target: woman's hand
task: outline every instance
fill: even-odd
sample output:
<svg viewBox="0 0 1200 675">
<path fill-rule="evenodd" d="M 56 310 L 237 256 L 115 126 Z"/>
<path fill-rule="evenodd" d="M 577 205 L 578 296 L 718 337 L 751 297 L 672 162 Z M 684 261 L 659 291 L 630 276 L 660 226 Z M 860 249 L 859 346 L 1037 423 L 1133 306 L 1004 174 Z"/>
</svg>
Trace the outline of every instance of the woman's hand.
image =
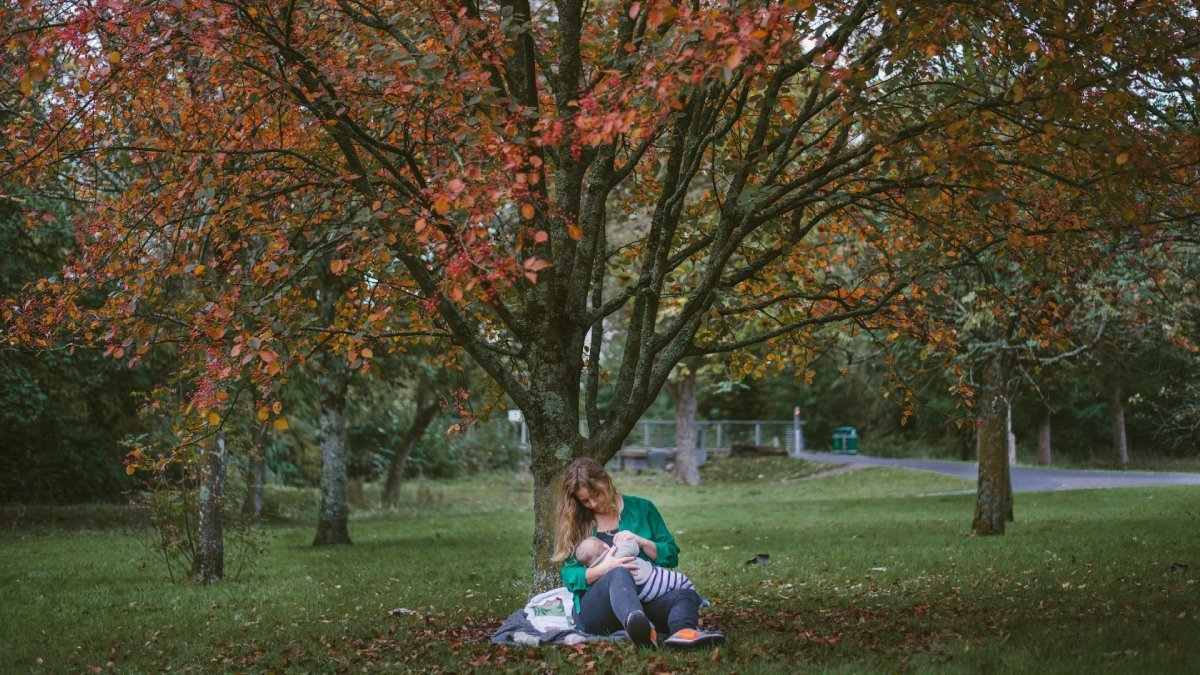
<svg viewBox="0 0 1200 675">
<path fill-rule="evenodd" d="M 614 543 L 619 541 L 628 540 L 635 541 L 643 553 L 652 561 L 657 561 L 657 545 L 654 541 L 641 537 L 629 530 L 622 530 L 613 536 Z"/>
<path fill-rule="evenodd" d="M 628 530 L 623 530 L 616 533 L 613 538 L 614 543 L 625 540 L 634 540 L 641 548 L 647 540 Z"/>
</svg>

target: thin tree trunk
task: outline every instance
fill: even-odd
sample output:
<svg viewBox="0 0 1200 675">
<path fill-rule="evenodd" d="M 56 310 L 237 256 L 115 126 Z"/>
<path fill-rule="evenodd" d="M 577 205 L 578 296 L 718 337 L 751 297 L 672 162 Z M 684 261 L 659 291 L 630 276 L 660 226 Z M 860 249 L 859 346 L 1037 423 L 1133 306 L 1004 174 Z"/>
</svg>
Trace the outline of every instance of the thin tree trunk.
<svg viewBox="0 0 1200 675">
<path fill-rule="evenodd" d="M 1013 430 L 1012 417 L 1012 407 L 1011 400 L 1006 398 L 1005 402 L 1006 424 L 1006 444 L 1008 455 L 1008 459 L 1010 467 L 1017 463 L 1016 448 L 1016 438 Z"/>
<path fill-rule="evenodd" d="M 977 501 L 972 529 L 977 535 L 1002 535 L 1011 512 L 1011 486 L 1009 471 L 1006 432 L 1006 405 L 1002 392 L 1005 380 L 1003 368 L 998 364 L 985 364 L 982 372 L 978 398 L 976 403 L 977 417 L 978 486 Z"/>
<path fill-rule="evenodd" d="M 364 484 L 364 478 L 360 476 L 349 477 L 347 484 L 347 503 L 351 506 L 358 508 L 364 508 L 368 507 Z"/>
<path fill-rule="evenodd" d="M 1004 506 L 1005 518 L 1007 522 L 1014 522 L 1015 518 L 1014 511 L 1014 499 L 1012 479 L 1012 467 L 1010 465 L 1005 468 L 1004 474 L 1005 498 Z"/>
<path fill-rule="evenodd" d="M 319 405 L 318 420 L 318 436 L 322 462 L 318 527 L 313 546 L 352 544 L 348 531 L 348 517 L 349 509 L 347 498 L 348 467 L 345 410 L 348 379 L 341 356 L 328 354 L 322 358 L 325 367 L 316 375 Z"/>
<path fill-rule="evenodd" d="M 263 496 L 265 481 L 267 461 L 267 455 L 266 440 L 269 436 L 268 423 L 262 423 L 255 433 L 254 444 L 251 457 L 247 466 L 247 490 L 242 510 L 243 516 L 252 520 L 259 520 L 262 515 L 264 500 Z"/>
<path fill-rule="evenodd" d="M 697 406 L 697 374 L 691 370 L 678 381 L 667 383 L 668 391 L 674 405 L 676 428 L 675 474 L 685 484 L 691 486 L 699 485 L 700 479 L 696 455 L 696 434 L 695 421 Z"/>
<path fill-rule="evenodd" d="M 223 522 L 222 513 L 225 490 L 226 447 L 224 434 L 220 434 L 214 441 L 206 441 L 202 444 L 200 485 L 199 490 L 199 510 L 197 524 L 197 544 L 190 576 L 201 583 L 212 583 L 222 579 L 224 558 L 223 543 Z"/>
<path fill-rule="evenodd" d="M 1109 372 L 1108 383 L 1108 401 L 1112 422 L 1113 443 L 1117 456 L 1118 463 L 1121 468 L 1127 468 L 1129 463 L 1129 455 L 1125 423 L 1125 404 L 1122 390 L 1123 368 L 1119 365 Z"/>
<path fill-rule="evenodd" d="M 383 505 L 393 509 L 398 508 L 401 485 L 407 461 L 412 451 L 422 437 L 438 411 L 439 406 L 436 402 L 425 404 L 423 392 L 418 395 L 416 416 L 397 447 L 390 466 L 384 488 L 382 501 Z"/>
<path fill-rule="evenodd" d="M 347 400 L 346 394 L 352 374 L 344 357 L 325 348 L 318 347 L 316 385 L 318 404 L 318 438 L 322 463 L 318 524 L 313 546 L 351 544 L 347 523 L 349 510 L 347 498 L 348 464 L 345 411 Z M 332 254 L 327 253 L 318 258 L 316 266 L 319 283 L 316 293 L 317 312 L 323 325 L 333 326 L 337 316 L 337 302 L 352 284 L 348 278 L 339 277 L 331 272 Z"/>
<path fill-rule="evenodd" d="M 1051 427 L 1051 412 L 1046 408 L 1039 423 L 1038 434 L 1038 464 L 1044 466 L 1050 466 L 1052 462 Z"/>
</svg>

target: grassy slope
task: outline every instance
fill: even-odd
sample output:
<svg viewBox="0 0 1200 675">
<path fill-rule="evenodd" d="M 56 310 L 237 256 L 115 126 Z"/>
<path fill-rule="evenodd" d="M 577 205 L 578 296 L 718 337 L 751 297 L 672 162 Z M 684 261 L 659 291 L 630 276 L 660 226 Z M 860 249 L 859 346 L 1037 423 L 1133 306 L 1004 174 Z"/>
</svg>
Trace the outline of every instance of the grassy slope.
<svg viewBox="0 0 1200 675">
<path fill-rule="evenodd" d="M 223 670 L 285 668 L 318 671 L 360 666 L 461 671 L 470 667 L 602 669 L 782 671 L 945 670 L 972 671 L 992 667 L 1063 671 L 1111 668 L 1160 672 L 1185 670 L 1199 659 L 1200 489 L 1186 487 L 1017 495 L 1017 521 L 1004 538 L 965 538 L 974 501 L 969 496 L 921 496 L 969 487 L 963 480 L 877 467 L 802 482 L 794 464 L 724 460 L 713 465 L 702 489 L 681 489 L 663 475 L 617 475 L 619 489 L 654 498 L 683 545 L 682 567 L 713 602 L 703 620 L 728 632 L 731 642 L 717 653 L 642 654 L 625 644 L 515 651 L 490 647 L 485 640 L 502 618 L 525 602 L 531 516 L 524 477 L 498 476 L 406 488 L 415 501 L 399 514 L 359 513 L 352 523 L 353 547 L 313 550 L 310 524 L 274 526 L 270 547 L 244 579 L 209 588 L 165 582 L 163 569 L 122 529 L 28 526 L 0 535 L 0 601 L 6 609 L 0 635 L 6 670 L 75 670 L 112 663 L 121 670 L 216 668 Z M 744 565 L 756 553 L 770 553 L 771 565 Z M 386 611 L 397 606 L 416 612 L 393 618 Z"/>
</svg>

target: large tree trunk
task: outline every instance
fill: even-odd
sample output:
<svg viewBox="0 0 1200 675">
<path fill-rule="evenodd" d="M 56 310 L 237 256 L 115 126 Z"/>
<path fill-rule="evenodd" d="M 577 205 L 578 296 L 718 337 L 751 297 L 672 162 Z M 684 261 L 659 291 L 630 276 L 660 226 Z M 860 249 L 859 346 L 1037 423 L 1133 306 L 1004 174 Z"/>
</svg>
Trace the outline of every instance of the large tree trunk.
<svg viewBox="0 0 1200 675">
<path fill-rule="evenodd" d="M 343 364 L 344 360 L 339 355 L 326 354 L 320 359 L 324 367 L 316 376 L 319 406 L 318 417 L 318 436 L 322 462 L 318 524 L 316 535 L 313 542 L 313 546 L 351 544 L 347 526 L 349 509 L 347 498 L 348 465 L 345 416 L 346 394 L 349 377 Z"/>
<path fill-rule="evenodd" d="M 256 431 L 254 439 L 254 446 L 247 467 L 247 490 L 242 510 L 243 517 L 253 520 L 261 519 L 264 503 L 263 496 L 267 463 L 267 439 L 269 435 L 267 423 L 262 423 Z"/>
<path fill-rule="evenodd" d="M 1129 455 L 1125 423 L 1125 404 L 1122 390 L 1123 370 L 1122 366 L 1118 365 L 1109 372 L 1107 387 L 1107 398 L 1112 421 L 1113 444 L 1117 455 L 1118 464 L 1122 468 L 1127 468 L 1129 463 Z"/>
<path fill-rule="evenodd" d="M 561 585 L 556 566 L 551 561 L 555 538 L 555 529 L 557 509 L 557 494 L 562 481 L 562 469 L 566 465 L 556 462 L 559 466 L 553 470 L 536 464 L 532 465 L 534 480 L 534 535 L 531 559 L 532 567 L 532 592 L 539 593 Z"/>
<path fill-rule="evenodd" d="M 416 414 L 413 422 L 402 438 L 396 449 L 390 465 L 383 491 L 382 504 L 393 509 L 398 508 L 401 485 L 407 461 L 416 444 L 420 440 L 439 409 L 438 402 L 426 403 L 423 390 L 418 393 Z"/>
<path fill-rule="evenodd" d="M 551 561 L 554 546 L 558 491 L 562 481 L 562 471 L 573 457 L 573 449 L 568 437 L 543 428 L 550 425 L 535 424 L 530 425 L 533 460 L 530 464 L 534 482 L 534 532 L 531 558 L 532 570 L 532 592 L 539 593 L 560 585 L 557 567 Z"/>
<path fill-rule="evenodd" d="M 675 473 L 682 482 L 692 487 L 700 483 L 696 453 L 696 431 L 695 422 L 697 406 L 697 374 L 690 369 L 681 379 L 668 383 L 667 387 L 674 406 L 676 429 Z"/>
<path fill-rule="evenodd" d="M 977 417 L 978 484 L 977 501 L 972 529 L 977 535 L 1003 535 L 1005 528 L 1005 521 L 1011 519 L 1012 508 L 1011 487 L 1009 472 L 1006 415 L 1007 405 L 1003 392 L 1006 379 L 1003 367 L 997 363 L 985 365 L 981 373 L 979 393 L 976 403 Z"/>
<path fill-rule="evenodd" d="M 557 566 L 551 562 L 554 547 L 558 492 L 566 465 L 579 456 L 584 441 L 580 434 L 578 401 L 580 362 L 569 362 L 564 366 L 558 346 L 553 345 L 530 357 L 532 380 L 542 384 L 530 398 L 530 404 L 522 412 L 529 427 L 531 450 L 531 471 L 534 483 L 534 531 L 531 558 L 533 592 L 541 592 L 561 585 Z M 602 464 L 609 458 L 596 457 Z"/>
<path fill-rule="evenodd" d="M 1050 466 L 1052 462 L 1051 427 L 1051 413 L 1047 408 L 1039 422 L 1038 433 L 1038 464 L 1044 466 Z"/>
<path fill-rule="evenodd" d="M 203 584 L 222 580 L 224 559 L 223 542 L 223 521 L 222 514 L 225 490 L 226 443 L 224 435 L 220 434 L 214 441 L 206 441 L 202 443 L 200 484 L 199 489 L 199 511 L 197 521 L 197 543 L 190 576 Z"/>
</svg>

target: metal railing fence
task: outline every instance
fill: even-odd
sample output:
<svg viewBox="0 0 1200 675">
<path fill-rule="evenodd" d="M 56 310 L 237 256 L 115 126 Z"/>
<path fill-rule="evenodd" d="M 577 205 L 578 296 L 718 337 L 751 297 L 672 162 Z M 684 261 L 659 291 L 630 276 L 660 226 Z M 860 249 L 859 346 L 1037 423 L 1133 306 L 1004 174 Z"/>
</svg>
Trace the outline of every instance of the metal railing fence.
<svg viewBox="0 0 1200 675">
<path fill-rule="evenodd" d="M 791 421 L 765 420 L 696 420 L 696 446 L 709 451 L 726 452 L 735 444 L 778 447 L 791 454 L 803 449 L 803 438 L 798 424 Z M 660 448 L 674 448 L 676 444 L 676 422 L 672 420 L 640 420 L 626 438 L 622 447 Z"/>
<path fill-rule="evenodd" d="M 804 450 L 802 423 L 799 419 L 787 420 L 699 420 L 695 421 L 696 447 L 702 451 L 727 452 L 735 444 L 778 447 L 792 455 Z M 676 445 L 676 420 L 643 419 L 638 422 L 624 440 L 621 448 L 662 449 L 674 449 Z M 523 423 L 517 417 L 513 430 L 521 447 L 528 446 L 528 437 Z M 585 424 L 581 424 L 581 432 L 586 434 Z"/>
</svg>

